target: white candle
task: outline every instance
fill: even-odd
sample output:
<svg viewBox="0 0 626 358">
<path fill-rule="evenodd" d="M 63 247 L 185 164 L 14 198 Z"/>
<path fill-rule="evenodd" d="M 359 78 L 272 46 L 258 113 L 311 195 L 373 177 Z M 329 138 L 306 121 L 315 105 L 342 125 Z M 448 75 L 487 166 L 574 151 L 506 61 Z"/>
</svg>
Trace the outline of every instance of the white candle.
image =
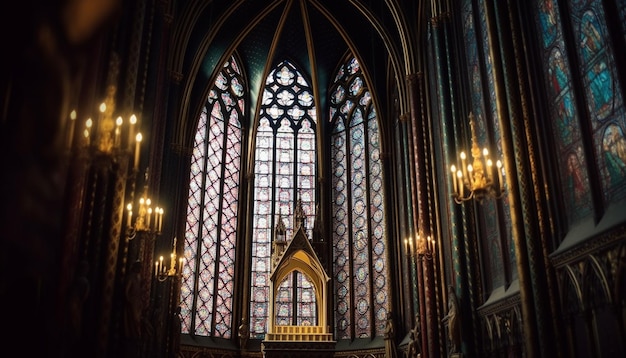
<svg viewBox="0 0 626 358">
<path fill-rule="evenodd" d="M 68 149 L 71 149 L 72 147 L 74 135 L 75 126 L 76 118 L 76 112 L 77 111 L 73 110 L 70 114 L 70 124 L 68 136 L 68 141 L 67 145 Z"/>
<path fill-rule="evenodd" d="M 456 169 L 455 165 L 452 165 L 451 168 L 452 175 L 453 189 L 454 194 L 457 194 L 457 178 L 455 177 L 456 175 Z"/>
<path fill-rule="evenodd" d="M 491 166 L 490 168 L 489 162 L 491 161 L 488 156 L 488 150 L 487 148 L 483 148 L 482 154 L 483 164 L 483 175 L 482 181 L 486 181 L 490 178 L 491 174 L 490 172 Z"/>
<path fill-rule="evenodd" d="M 151 226 L 151 218 L 153 210 L 150 206 L 147 211 L 148 215 L 147 216 L 147 221 L 146 225 L 149 230 Z"/>
<path fill-rule="evenodd" d="M 142 140 L 142 135 L 141 133 L 137 133 L 136 138 L 135 154 L 134 161 L 134 168 L 137 169 L 138 169 L 139 165 L 140 145 L 140 144 Z"/>
<path fill-rule="evenodd" d="M 163 215 L 164 211 L 163 208 L 161 208 L 159 214 L 159 231 L 161 231 L 162 227 L 162 223 Z"/>
<path fill-rule="evenodd" d="M 123 124 L 123 120 L 121 116 L 119 116 L 116 120 L 116 124 L 114 141 L 114 145 L 116 148 L 120 146 L 121 141 L 120 137 L 121 133 L 121 125 Z"/>
<path fill-rule="evenodd" d="M 502 163 L 499 159 L 496 163 L 496 165 L 498 173 L 498 178 L 500 189 L 503 189 L 503 185 L 504 185 L 502 177 L 502 169 L 503 171 L 502 164 Z"/>
<path fill-rule="evenodd" d="M 127 206 L 128 213 L 127 220 L 127 226 L 129 226 L 130 228 L 132 221 L 132 205 L 130 202 Z"/>
<path fill-rule="evenodd" d="M 158 268 L 159 262 L 157 261 L 155 261 L 155 277 L 157 277 L 159 272 Z"/>
<path fill-rule="evenodd" d="M 91 118 L 88 118 L 85 124 L 86 128 L 84 132 L 85 139 L 86 141 L 86 145 L 89 146 L 90 144 L 90 131 L 93 124 L 93 122 Z"/>
<path fill-rule="evenodd" d="M 134 129 L 135 131 L 135 125 L 137 122 L 137 118 L 134 113 L 130 116 L 129 123 L 130 121 L 129 133 L 128 142 L 129 150 L 132 143 L 132 142 L 135 138 Z"/>
<path fill-rule="evenodd" d="M 466 167 L 465 162 L 466 156 L 465 152 L 461 152 L 460 154 L 461 162 L 461 169 L 463 170 L 463 174 L 466 178 L 467 176 Z"/>
<path fill-rule="evenodd" d="M 462 177 L 463 175 L 460 169 L 457 172 L 457 176 L 459 183 L 458 182 L 459 192 L 459 196 L 462 197 L 463 197 L 464 193 L 464 186 Z"/>
</svg>

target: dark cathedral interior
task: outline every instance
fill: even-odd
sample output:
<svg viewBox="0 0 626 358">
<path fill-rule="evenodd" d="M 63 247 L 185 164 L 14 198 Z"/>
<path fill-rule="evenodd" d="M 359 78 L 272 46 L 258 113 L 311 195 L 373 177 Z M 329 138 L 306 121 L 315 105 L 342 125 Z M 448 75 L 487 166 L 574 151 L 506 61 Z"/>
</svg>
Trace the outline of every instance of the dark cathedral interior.
<svg viewBox="0 0 626 358">
<path fill-rule="evenodd" d="M 2 56 L 0 91 L 0 222 L 3 318 L 3 357 L 229 358 L 248 357 L 442 358 L 447 357 L 626 357 L 626 0 L 133 0 L 24 0 L 4 5 L 0 17 Z"/>
</svg>

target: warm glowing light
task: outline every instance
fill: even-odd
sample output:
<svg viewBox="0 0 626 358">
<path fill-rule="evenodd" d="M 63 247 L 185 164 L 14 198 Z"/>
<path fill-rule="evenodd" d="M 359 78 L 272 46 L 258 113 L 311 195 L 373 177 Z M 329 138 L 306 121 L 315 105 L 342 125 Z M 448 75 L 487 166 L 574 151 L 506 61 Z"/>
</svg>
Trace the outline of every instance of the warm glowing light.
<svg viewBox="0 0 626 358">
<path fill-rule="evenodd" d="M 503 173 L 499 159 L 496 163 L 498 173 L 497 180 L 494 171 L 493 161 L 489 156 L 489 150 L 485 147 L 481 150 L 478 145 L 477 135 L 476 137 L 474 116 L 470 113 L 469 117 L 472 142 L 471 143 L 471 158 L 468 157 L 465 151 L 460 151 L 459 156 L 461 162 L 458 170 L 456 165 L 451 165 L 450 170 L 452 174 L 451 178 L 453 193 L 453 197 L 456 203 L 460 203 L 474 198 L 481 202 L 487 197 L 502 198 L 504 189 L 502 178 Z"/>
</svg>

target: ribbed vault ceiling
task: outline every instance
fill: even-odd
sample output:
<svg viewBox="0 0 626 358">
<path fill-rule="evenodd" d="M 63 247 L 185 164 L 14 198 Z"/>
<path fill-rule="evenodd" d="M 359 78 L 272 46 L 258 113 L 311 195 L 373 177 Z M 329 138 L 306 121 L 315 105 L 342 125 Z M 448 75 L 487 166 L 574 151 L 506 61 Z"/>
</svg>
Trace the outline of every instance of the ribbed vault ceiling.
<svg viewBox="0 0 626 358">
<path fill-rule="evenodd" d="M 323 109 L 327 108 L 326 93 L 338 65 L 349 52 L 356 55 L 379 105 L 386 103 L 389 84 L 387 78 L 390 68 L 399 73 L 393 77 L 403 77 L 407 66 L 402 59 L 407 51 L 403 45 L 406 31 L 418 21 L 403 20 L 417 17 L 417 2 L 409 1 L 400 8 L 397 0 L 372 0 L 368 1 L 330 0 L 221 0 L 213 1 L 191 0 L 177 2 L 175 33 L 175 42 L 179 44 L 175 50 L 173 68 L 184 75 L 184 102 L 189 104 L 185 114 L 196 118 L 205 97 L 214 72 L 231 54 L 236 53 L 249 82 L 251 105 L 255 107 L 265 78 L 271 67 L 285 59 L 291 60 L 301 69 L 316 91 Z"/>
</svg>

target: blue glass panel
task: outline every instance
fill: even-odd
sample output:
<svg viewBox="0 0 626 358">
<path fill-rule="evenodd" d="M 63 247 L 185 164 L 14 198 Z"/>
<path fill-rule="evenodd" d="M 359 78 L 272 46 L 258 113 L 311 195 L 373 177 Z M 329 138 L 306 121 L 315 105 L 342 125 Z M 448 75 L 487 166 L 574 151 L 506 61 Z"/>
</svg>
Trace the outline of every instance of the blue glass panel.
<svg viewBox="0 0 626 358">
<path fill-rule="evenodd" d="M 595 142 L 595 150 L 597 157 L 602 159 L 597 162 L 602 181 L 603 191 L 607 205 L 626 199 L 626 169 L 626 154 L 621 149 L 625 139 L 623 133 L 626 126 L 626 112 L 623 101 L 622 92 L 615 88 L 616 78 L 616 66 L 612 49 L 609 45 L 608 31 L 604 21 L 599 20 L 605 18 L 604 10 L 601 3 L 597 1 L 582 0 L 570 2 L 572 25 L 572 30 L 576 39 L 576 48 L 584 83 L 586 104 L 591 120 Z"/>
<path fill-rule="evenodd" d="M 552 103 L 550 107 L 553 127 L 556 132 L 556 145 L 559 153 L 558 158 L 568 158 L 560 162 L 559 169 L 561 180 L 564 184 L 565 204 L 570 224 L 580 220 L 591 213 L 591 196 L 588 178 L 585 170 L 584 170 L 586 159 L 582 150 L 582 140 L 579 123 L 571 85 L 571 73 L 568 59 L 564 54 L 564 45 L 560 19 L 560 15 L 553 0 L 541 2 L 538 12 L 538 23 L 540 32 L 549 32 L 555 34 L 543 43 L 543 53 L 545 70 L 547 74 L 547 84 L 548 94 Z"/>
</svg>

